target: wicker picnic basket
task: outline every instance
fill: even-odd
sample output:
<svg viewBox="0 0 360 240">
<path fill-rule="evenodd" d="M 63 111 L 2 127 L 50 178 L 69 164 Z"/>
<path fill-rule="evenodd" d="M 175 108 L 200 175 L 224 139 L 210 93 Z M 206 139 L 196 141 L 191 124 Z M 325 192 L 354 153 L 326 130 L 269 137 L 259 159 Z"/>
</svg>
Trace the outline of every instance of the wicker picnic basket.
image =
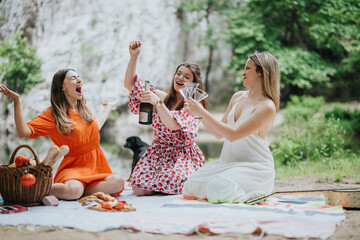
<svg viewBox="0 0 360 240">
<path fill-rule="evenodd" d="M 52 167 L 42 165 L 38 156 L 35 150 L 31 146 L 27 145 L 20 145 L 15 149 L 10 158 L 9 165 L 13 163 L 16 154 L 18 150 L 24 147 L 30 149 L 34 156 L 36 162 L 36 166 L 28 166 L 16 167 L 12 168 L 7 165 L 0 165 L 0 193 L 6 205 L 11 204 L 17 204 L 25 206 L 31 206 L 40 205 L 42 198 L 48 194 L 50 190 L 52 183 Z M 20 181 L 21 177 L 28 172 L 32 174 L 36 177 L 36 181 L 34 185 L 27 187 L 23 186 Z"/>
</svg>

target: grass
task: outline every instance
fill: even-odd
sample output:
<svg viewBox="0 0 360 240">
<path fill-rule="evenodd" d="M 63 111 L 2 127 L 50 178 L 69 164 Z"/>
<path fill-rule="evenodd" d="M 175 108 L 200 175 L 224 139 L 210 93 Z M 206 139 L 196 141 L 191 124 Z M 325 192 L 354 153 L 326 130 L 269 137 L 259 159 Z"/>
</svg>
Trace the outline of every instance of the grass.
<svg viewBox="0 0 360 240">
<path fill-rule="evenodd" d="M 297 176 L 317 176 L 319 181 L 328 180 L 337 182 L 341 182 L 343 178 L 355 179 L 356 183 L 360 185 L 360 161 L 358 144 L 359 124 L 359 116 L 358 112 L 353 112 L 350 108 L 354 109 L 358 108 L 358 104 L 346 105 L 338 103 L 325 103 L 324 98 L 307 96 L 297 97 L 295 95 L 282 111 L 285 118 L 284 122 L 279 126 L 281 133 L 276 136 L 275 141 L 271 146 L 275 162 L 276 178 L 283 178 Z"/>
<path fill-rule="evenodd" d="M 328 180 L 332 180 L 336 182 L 340 182 L 344 178 L 348 178 L 355 179 L 356 183 L 360 185 L 360 174 L 359 176 L 360 168 L 360 157 L 354 154 L 349 158 L 345 159 L 337 158 L 331 158 L 321 161 L 311 162 L 313 161 L 303 161 L 299 162 L 294 166 L 286 166 L 279 164 L 275 163 L 276 178 L 283 178 L 297 176 L 318 176 L 319 181 Z"/>
<path fill-rule="evenodd" d="M 275 170 L 277 179 L 284 178 L 300 176 L 317 176 L 319 181 L 330 180 L 337 182 L 341 182 L 343 178 L 348 178 L 355 179 L 356 184 L 360 184 L 360 157 L 354 154 L 349 158 L 345 159 L 337 158 L 331 158 L 321 161 L 302 161 L 298 162 L 295 166 L 290 165 L 286 166 L 282 165 L 279 163 L 275 162 Z M 207 158 L 207 163 L 218 160 L 217 158 Z"/>
</svg>

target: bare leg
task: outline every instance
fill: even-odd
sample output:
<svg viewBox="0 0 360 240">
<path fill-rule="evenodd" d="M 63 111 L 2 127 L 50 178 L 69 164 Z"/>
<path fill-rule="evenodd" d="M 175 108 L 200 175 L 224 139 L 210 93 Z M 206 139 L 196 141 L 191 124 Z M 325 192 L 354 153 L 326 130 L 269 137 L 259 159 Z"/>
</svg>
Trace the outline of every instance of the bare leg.
<svg viewBox="0 0 360 240">
<path fill-rule="evenodd" d="M 84 190 L 84 186 L 83 185 L 80 181 L 76 180 L 69 180 L 63 183 L 54 183 L 51 188 L 49 195 L 53 195 L 59 199 L 68 200 L 76 200 L 80 198 L 83 194 Z"/>
<path fill-rule="evenodd" d="M 135 195 L 140 196 L 147 196 L 155 194 L 155 192 L 142 189 L 135 186 L 132 186 L 133 191 Z"/>
<path fill-rule="evenodd" d="M 114 174 L 107 177 L 102 181 L 96 181 L 89 184 L 85 189 L 84 195 L 90 195 L 97 192 L 103 192 L 107 194 L 113 194 L 121 191 L 124 187 L 124 179 L 120 176 L 116 174 Z"/>
</svg>

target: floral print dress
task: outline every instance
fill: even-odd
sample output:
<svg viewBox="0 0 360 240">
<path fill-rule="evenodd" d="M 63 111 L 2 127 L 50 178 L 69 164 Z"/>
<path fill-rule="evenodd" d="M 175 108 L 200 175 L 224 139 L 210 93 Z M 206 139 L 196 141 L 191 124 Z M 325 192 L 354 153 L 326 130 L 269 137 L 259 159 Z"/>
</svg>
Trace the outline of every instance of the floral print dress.
<svg viewBox="0 0 360 240">
<path fill-rule="evenodd" d="M 154 107 L 153 114 L 153 121 L 152 125 L 154 133 L 154 140 L 137 164 L 130 178 L 130 185 L 146 190 L 151 191 L 161 192 L 169 194 L 181 194 L 184 183 L 188 178 L 188 176 L 197 170 L 205 164 L 205 159 L 203 154 L 195 141 L 199 127 L 200 120 L 195 116 L 185 112 L 184 109 L 171 111 L 172 114 L 181 127 L 179 130 L 169 130 L 161 121 Z M 129 96 L 129 110 L 134 114 L 139 114 L 140 94 L 144 89 L 144 84 L 141 79 L 135 76 L 135 84 Z M 155 92 L 154 86 L 151 86 L 150 90 Z"/>
</svg>

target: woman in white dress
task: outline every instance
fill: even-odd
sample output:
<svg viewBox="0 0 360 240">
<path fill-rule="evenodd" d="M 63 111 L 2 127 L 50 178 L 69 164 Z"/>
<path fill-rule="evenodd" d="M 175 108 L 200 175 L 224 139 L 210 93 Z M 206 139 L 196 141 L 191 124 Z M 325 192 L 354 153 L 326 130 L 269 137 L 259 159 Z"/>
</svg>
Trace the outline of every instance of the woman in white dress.
<svg viewBox="0 0 360 240">
<path fill-rule="evenodd" d="M 266 140 L 267 133 L 273 122 L 280 100 L 280 73 L 277 60 L 268 52 L 254 52 L 247 60 L 243 74 L 243 85 L 250 90 L 236 92 L 231 99 L 228 108 L 221 121 L 217 120 L 197 102 L 191 98 L 186 101 L 185 105 L 188 112 L 202 118 L 203 124 L 208 131 L 219 139 L 225 138 L 221 154 L 219 160 L 210 163 L 193 173 L 185 183 L 183 190 L 183 198 L 194 199 L 206 199 L 212 203 L 239 203 L 261 195 L 272 193 L 275 178 L 274 161 Z"/>
</svg>

